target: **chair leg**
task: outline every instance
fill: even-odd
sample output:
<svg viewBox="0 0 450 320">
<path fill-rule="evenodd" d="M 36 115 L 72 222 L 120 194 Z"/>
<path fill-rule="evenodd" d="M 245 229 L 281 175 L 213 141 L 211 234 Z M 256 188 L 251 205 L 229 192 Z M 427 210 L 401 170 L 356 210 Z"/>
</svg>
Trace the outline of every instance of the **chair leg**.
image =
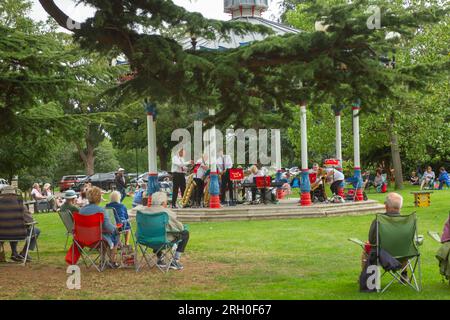
<svg viewBox="0 0 450 320">
<path fill-rule="evenodd" d="M 26 264 L 29 252 L 29 250 L 30 244 L 34 229 L 34 228 L 33 224 L 30 228 L 28 236 L 26 242 L 26 250 L 23 263 L 22 265 L 25 266 Z"/>
</svg>

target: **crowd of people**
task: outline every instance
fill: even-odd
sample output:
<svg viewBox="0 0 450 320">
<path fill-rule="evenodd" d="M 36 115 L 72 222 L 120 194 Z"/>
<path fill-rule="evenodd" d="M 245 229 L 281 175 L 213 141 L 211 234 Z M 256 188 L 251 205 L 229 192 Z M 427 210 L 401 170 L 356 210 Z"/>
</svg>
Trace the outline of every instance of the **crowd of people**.
<svg viewBox="0 0 450 320">
<path fill-rule="evenodd" d="M 420 190 L 427 189 L 434 189 L 441 190 L 445 187 L 450 188 L 450 177 L 448 173 L 444 167 L 439 167 L 439 174 L 436 179 L 436 175 L 431 166 L 428 166 L 425 171 L 421 174 L 414 171 L 412 172 L 409 180 L 411 185 L 415 185 L 420 186 Z"/>
</svg>

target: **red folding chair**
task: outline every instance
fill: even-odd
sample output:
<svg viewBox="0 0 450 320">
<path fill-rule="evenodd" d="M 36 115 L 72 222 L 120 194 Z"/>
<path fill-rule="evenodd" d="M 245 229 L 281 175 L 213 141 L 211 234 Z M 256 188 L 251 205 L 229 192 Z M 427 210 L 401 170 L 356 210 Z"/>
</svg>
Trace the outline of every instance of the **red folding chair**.
<svg viewBox="0 0 450 320">
<path fill-rule="evenodd" d="M 74 222 L 73 243 L 71 248 L 72 252 L 72 263 L 75 264 L 75 255 L 80 255 L 88 268 L 93 266 L 100 272 L 104 270 L 107 262 L 105 258 L 106 250 L 104 241 L 102 237 L 102 225 L 104 221 L 104 217 L 103 213 L 98 213 L 91 215 L 82 215 L 76 212 L 73 215 Z M 97 250 L 98 254 L 93 260 L 89 255 Z"/>
</svg>

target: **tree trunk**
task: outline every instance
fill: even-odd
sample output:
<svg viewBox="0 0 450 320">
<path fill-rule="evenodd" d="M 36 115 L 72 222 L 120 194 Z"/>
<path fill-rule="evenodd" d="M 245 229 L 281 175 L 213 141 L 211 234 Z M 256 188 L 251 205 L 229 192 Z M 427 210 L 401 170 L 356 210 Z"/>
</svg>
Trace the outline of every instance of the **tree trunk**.
<svg viewBox="0 0 450 320">
<path fill-rule="evenodd" d="M 168 154 L 170 154 L 170 149 L 169 151 L 165 151 L 163 148 L 158 148 L 158 155 L 160 162 L 160 169 L 163 170 L 167 171 L 168 170 L 167 166 L 168 162 Z"/>
<path fill-rule="evenodd" d="M 403 189 L 403 183 L 402 166 L 400 152 L 400 147 L 398 141 L 398 136 L 394 129 L 395 121 L 394 114 L 391 114 L 389 127 L 389 131 L 391 147 L 391 154 L 393 167 L 394 171 L 395 181 L 395 189 Z"/>
<path fill-rule="evenodd" d="M 95 147 L 91 145 L 88 144 L 86 150 L 83 150 L 80 145 L 76 143 L 77 148 L 81 159 L 82 159 L 85 169 L 87 175 L 93 175 L 95 172 L 95 157 L 94 153 Z"/>
</svg>

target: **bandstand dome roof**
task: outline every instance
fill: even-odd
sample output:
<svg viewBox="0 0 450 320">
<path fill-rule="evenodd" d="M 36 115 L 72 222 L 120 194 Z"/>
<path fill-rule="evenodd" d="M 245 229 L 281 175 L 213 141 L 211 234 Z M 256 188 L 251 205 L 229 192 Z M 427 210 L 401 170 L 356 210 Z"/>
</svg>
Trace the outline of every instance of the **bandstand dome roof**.
<svg viewBox="0 0 450 320">
<path fill-rule="evenodd" d="M 231 14 L 234 21 L 241 21 L 254 24 L 263 25 L 273 30 L 275 35 L 282 35 L 290 33 L 299 33 L 300 31 L 294 28 L 262 18 L 262 12 L 266 11 L 268 7 L 268 0 L 224 0 L 224 11 Z M 214 40 L 209 40 L 202 38 L 196 38 L 196 50 L 223 50 L 235 48 L 246 45 L 255 41 L 260 41 L 268 36 L 259 33 L 251 32 L 241 36 L 231 32 L 228 39 L 218 38 Z M 192 49 L 192 38 L 185 38 L 180 42 L 184 49 Z"/>
</svg>

